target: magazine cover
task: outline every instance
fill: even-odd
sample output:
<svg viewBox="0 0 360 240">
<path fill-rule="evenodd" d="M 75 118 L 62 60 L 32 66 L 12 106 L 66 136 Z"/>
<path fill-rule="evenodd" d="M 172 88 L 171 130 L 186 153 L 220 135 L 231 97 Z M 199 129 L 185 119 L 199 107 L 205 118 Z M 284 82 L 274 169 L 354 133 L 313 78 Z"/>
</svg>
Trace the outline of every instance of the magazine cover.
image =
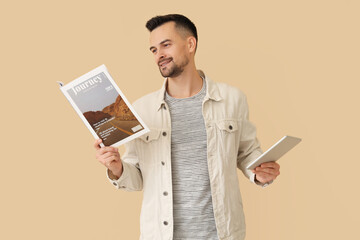
<svg viewBox="0 0 360 240">
<path fill-rule="evenodd" d="M 131 106 L 108 72 L 104 64 L 82 76 L 65 85 L 61 82 L 58 82 L 61 90 L 90 131 L 96 139 L 101 138 L 103 142 L 102 146 L 112 146 L 117 147 L 127 142 L 148 132 L 148 128 Z"/>
</svg>

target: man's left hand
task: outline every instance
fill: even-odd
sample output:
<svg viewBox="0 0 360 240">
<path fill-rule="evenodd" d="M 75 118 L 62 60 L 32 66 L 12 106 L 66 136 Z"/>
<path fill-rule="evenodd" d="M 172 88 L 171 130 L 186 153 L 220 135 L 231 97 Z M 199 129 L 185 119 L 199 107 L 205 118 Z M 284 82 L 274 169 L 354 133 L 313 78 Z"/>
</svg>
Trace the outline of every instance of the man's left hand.
<svg viewBox="0 0 360 240">
<path fill-rule="evenodd" d="M 264 163 L 254 169 L 252 172 L 255 173 L 255 179 L 261 183 L 267 183 L 273 180 L 275 180 L 278 175 L 280 175 L 280 170 L 279 172 L 280 166 L 278 163 L 274 162 L 266 162 L 268 163 Z"/>
</svg>

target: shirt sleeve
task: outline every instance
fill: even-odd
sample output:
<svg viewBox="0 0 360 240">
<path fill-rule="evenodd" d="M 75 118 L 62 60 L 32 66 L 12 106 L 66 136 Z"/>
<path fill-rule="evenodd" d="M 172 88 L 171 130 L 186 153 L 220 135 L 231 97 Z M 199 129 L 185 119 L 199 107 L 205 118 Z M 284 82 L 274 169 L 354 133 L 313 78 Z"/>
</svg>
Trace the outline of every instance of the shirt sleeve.
<svg viewBox="0 0 360 240">
<path fill-rule="evenodd" d="M 138 158 L 136 154 L 135 143 L 135 139 L 125 144 L 126 150 L 123 157 L 121 158 L 123 169 L 122 175 L 118 179 L 113 175 L 109 169 L 106 169 L 106 174 L 109 181 L 118 189 L 122 189 L 128 191 L 141 191 L 143 187 L 143 181 L 141 171 L 139 167 L 139 162 Z"/>
<path fill-rule="evenodd" d="M 263 184 L 255 180 L 255 174 L 250 170 L 246 168 L 251 162 L 257 158 L 263 153 L 261 149 L 260 144 L 256 136 L 256 126 L 249 121 L 249 113 L 247 100 L 244 95 L 242 102 L 240 109 L 241 109 L 241 118 L 240 141 L 238 150 L 237 161 L 237 166 L 243 173 L 251 182 L 260 186 L 265 187 L 272 183 L 272 181 Z"/>
</svg>

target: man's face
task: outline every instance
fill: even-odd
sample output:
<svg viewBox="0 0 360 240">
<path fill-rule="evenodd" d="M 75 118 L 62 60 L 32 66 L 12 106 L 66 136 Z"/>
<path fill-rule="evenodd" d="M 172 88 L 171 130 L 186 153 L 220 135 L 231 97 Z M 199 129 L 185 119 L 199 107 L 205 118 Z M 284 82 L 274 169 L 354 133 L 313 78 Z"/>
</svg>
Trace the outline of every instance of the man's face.
<svg viewBox="0 0 360 240">
<path fill-rule="evenodd" d="M 154 54 L 155 62 L 159 67 L 160 72 L 163 77 L 177 77 L 182 73 L 189 62 L 189 54 L 187 50 L 186 43 L 186 39 L 183 38 L 175 27 L 175 22 L 168 22 L 153 30 L 150 34 L 150 51 Z"/>
</svg>

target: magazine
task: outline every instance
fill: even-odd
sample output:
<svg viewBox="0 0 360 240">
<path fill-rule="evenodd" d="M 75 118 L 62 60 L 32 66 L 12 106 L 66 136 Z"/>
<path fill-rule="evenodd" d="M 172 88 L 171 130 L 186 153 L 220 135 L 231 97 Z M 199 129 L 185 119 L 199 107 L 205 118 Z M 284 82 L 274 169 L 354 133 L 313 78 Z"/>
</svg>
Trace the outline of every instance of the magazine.
<svg viewBox="0 0 360 240">
<path fill-rule="evenodd" d="M 93 135 L 97 139 L 102 138 L 101 147 L 108 146 L 117 147 L 148 132 L 148 128 L 133 108 L 114 81 L 104 65 L 102 65 L 65 85 L 61 82 L 58 82 L 61 90 L 72 106 Z"/>
</svg>

